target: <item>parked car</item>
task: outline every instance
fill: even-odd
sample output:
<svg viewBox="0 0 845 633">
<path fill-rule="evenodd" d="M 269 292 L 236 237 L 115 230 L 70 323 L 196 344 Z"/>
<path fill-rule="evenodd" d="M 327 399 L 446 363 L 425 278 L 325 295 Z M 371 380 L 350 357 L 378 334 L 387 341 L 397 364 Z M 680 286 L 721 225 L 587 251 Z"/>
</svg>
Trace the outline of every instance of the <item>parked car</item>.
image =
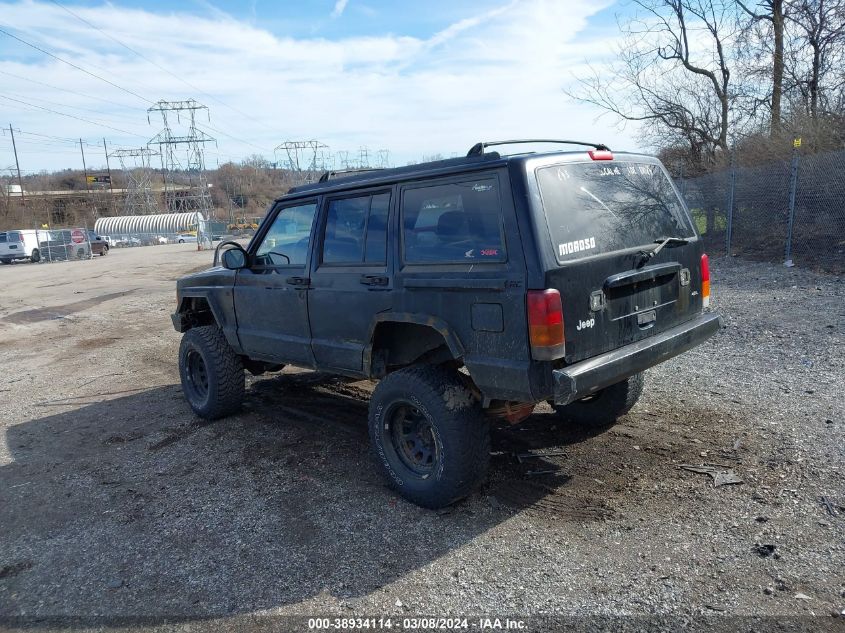
<svg viewBox="0 0 845 633">
<path fill-rule="evenodd" d="M 88 238 L 90 245 L 92 254 L 103 256 L 107 255 L 109 251 L 109 243 L 102 236 L 98 236 L 95 232 L 88 230 Z"/>
<path fill-rule="evenodd" d="M 120 236 L 111 236 L 111 245 L 122 248 L 127 247 L 133 247 L 142 245 L 141 239 L 133 236 L 125 235 Z"/>
<path fill-rule="evenodd" d="M 10 230 L 2 234 L 3 237 L 0 241 L 0 261 L 3 264 L 9 264 L 17 260 L 28 260 L 32 262 L 38 262 L 41 258 L 41 254 L 36 230 Z"/>
<path fill-rule="evenodd" d="M 486 477 L 490 455 L 490 417 L 519 421 L 545 401 L 555 408 L 549 424 L 607 427 L 634 406 L 644 389 L 644 370 L 700 344 L 720 329 L 720 316 L 706 311 L 710 296 L 709 264 L 689 212 L 661 163 L 653 156 L 610 152 L 605 146 L 587 144 L 589 151 L 501 154 L 486 148 L 511 142 L 476 144 L 466 157 L 369 172 L 294 187 L 274 203 L 248 247 L 227 241 L 218 246 L 223 265 L 179 279 L 173 324 L 182 335 L 178 367 L 185 398 L 197 416 L 214 420 L 238 410 L 244 395 L 244 369 L 257 374 L 291 364 L 335 374 L 379 380 L 369 407 L 369 433 L 376 465 L 397 493 L 424 507 L 442 507 L 469 494 Z"/>
<path fill-rule="evenodd" d="M 178 243 L 197 243 L 197 236 L 193 234 L 187 233 L 182 234 L 177 234 L 175 241 Z"/>
</svg>

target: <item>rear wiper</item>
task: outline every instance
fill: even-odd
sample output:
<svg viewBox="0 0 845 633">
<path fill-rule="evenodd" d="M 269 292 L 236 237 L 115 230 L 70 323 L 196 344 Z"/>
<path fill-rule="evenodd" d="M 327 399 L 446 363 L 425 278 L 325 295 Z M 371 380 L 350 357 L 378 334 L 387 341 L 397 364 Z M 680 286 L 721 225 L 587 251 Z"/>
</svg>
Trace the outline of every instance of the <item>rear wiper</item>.
<svg viewBox="0 0 845 633">
<path fill-rule="evenodd" d="M 688 244 L 689 240 L 684 238 L 674 237 L 661 237 L 653 242 L 658 245 L 650 250 L 642 250 L 638 252 L 642 259 L 639 265 L 641 265 L 653 258 L 665 247 L 670 246 L 679 246 Z"/>
</svg>

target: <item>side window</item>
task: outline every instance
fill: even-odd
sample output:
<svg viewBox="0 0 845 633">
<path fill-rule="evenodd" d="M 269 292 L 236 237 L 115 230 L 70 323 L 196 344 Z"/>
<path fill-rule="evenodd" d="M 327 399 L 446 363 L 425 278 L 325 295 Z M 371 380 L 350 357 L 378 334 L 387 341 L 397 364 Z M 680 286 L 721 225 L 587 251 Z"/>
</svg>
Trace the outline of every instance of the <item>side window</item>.
<svg viewBox="0 0 845 633">
<path fill-rule="evenodd" d="M 503 220 L 497 181 L 491 177 L 474 180 L 404 190 L 402 206 L 402 218 L 404 253 L 404 262 L 409 263 L 501 262 L 506 260 L 502 231 Z"/>
<path fill-rule="evenodd" d="M 279 212 L 269 230 L 263 239 L 255 254 L 255 263 L 259 266 L 268 266 L 305 265 L 309 248 L 311 227 L 316 210 L 316 202 L 310 202 L 302 205 L 284 208 Z"/>
<path fill-rule="evenodd" d="M 359 265 L 363 263 L 382 264 L 386 262 L 386 241 L 387 221 L 390 199 L 390 193 L 331 200 L 328 205 L 323 245 L 322 264 L 354 264 Z"/>
<path fill-rule="evenodd" d="M 386 264 L 386 251 L 388 216 L 390 204 L 390 193 L 378 194 L 372 198 L 366 234 L 365 262 L 376 264 Z"/>
</svg>

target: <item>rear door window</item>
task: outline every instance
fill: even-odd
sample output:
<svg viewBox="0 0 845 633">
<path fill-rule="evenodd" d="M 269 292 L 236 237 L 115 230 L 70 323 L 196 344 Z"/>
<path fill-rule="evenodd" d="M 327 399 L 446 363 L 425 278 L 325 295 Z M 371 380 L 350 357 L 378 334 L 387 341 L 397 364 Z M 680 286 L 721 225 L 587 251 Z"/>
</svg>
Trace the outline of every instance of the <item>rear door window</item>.
<svg viewBox="0 0 845 633">
<path fill-rule="evenodd" d="M 501 262 L 506 260 L 502 229 L 503 222 L 498 183 L 495 178 L 482 177 L 464 181 L 407 189 L 403 193 L 402 208 L 404 263 L 456 263 Z"/>
<path fill-rule="evenodd" d="M 540 168 L 536 171 L 545 213 L 558 261 L 570 260 L 592 255 L 652 244 L 656 240 L 668 237 L 691 238 L 694 232 L 690 219 L 664 171 L 658 164 L 615 161 L 609 162 L 573 163 Z"/>
<path fill-rule="evenodd" d="M 355 265 L 370 264 L 386 264 L 386 253 L 387 219 L 390 202 L 390 192 L 374 194 L 330 200 L 327 209 L 323 243 L 322 263 Z"/>
</svg>

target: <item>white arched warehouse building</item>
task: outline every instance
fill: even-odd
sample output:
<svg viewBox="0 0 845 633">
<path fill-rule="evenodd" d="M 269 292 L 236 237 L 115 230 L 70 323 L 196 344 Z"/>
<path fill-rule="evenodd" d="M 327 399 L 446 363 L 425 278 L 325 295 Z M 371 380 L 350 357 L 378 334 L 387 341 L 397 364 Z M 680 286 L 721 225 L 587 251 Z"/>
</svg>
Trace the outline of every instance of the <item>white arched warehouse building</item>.
<svg viewBox="0 0 845 633">
<path fill-rule="evenodd" d="M 99 235 L 124 235 L 147 234 L 173 234 L 188 231 L 197 230 L 199 224 L 203 219 L 202 215 L 197 212 L 160 214 L 132 216 L 103 217 L 96 220 L 94 230 Z"/>
</svg>

